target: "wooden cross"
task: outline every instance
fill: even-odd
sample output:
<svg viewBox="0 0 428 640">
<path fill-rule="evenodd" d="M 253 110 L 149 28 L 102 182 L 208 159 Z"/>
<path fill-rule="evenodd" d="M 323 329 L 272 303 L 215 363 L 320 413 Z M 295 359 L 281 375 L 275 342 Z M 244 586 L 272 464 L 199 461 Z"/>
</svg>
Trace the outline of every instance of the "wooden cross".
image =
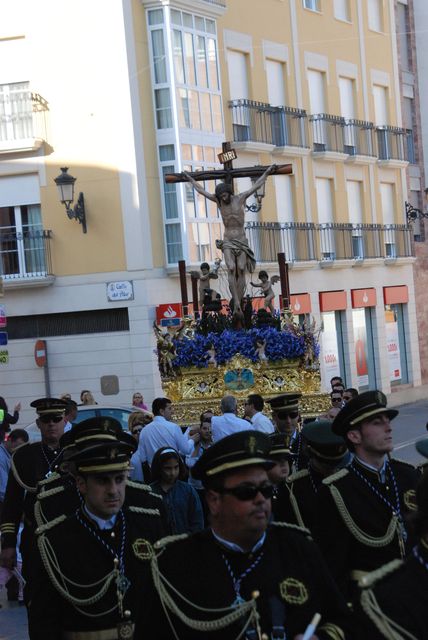
<svg viewBox="0 0 428 640">
<path fill-rule="evenodd" d="M 233 187 L 233 179 L 245 177 L 257 178 L 265 172 L 268 166 L 260 166 L 233 168 L 233 159 L 236 159 L 236 152 L 232 149 L 230 141 L 222 143 L 222 152 L 219 156 L 219 160 L 223 165 L 223 169 L 204 171 L 189 172 L 195 181 L 218 180 L 222 180 Z M 182 173 L 170 173 L 165 176 L 166 183 L 173 183 L 188 182 L 187 177 Z M 271 175 L 283 175 L 292 174 L 292 164 L 284 164 L 278 165 Z"/>
</svg>

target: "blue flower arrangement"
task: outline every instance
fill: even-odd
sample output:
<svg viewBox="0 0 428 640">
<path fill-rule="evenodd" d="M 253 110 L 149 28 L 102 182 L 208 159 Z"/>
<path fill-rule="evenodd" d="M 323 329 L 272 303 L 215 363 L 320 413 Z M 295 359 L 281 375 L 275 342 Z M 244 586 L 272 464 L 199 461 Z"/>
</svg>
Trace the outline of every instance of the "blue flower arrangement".
<svg viewBox="0 0 428 640">
<path fill-rule="evenodd" d="M 258 359 L 256 340 L 264 341 L 265 346 L 265 355 L 269 361 L 275 361 L 300 358 L 304 359 L 306 351 L 311 348 L 316 358 L 319 354 L 319 346 L 316 337 L 303 331 L 279 330 L 273 327 L 262 327 L 239 331 L 226 329 L 220 333 L 209 333 L 205 335 L 196 332 L 192 338 L 186 337 L 174 341 L 176 356 L 173 361 L 174 368 L 195 366 L 200 367 L 207 367 L 209 358 L 207 351 L 211 349 L 215 350 L 215 358 L 218 365 L 224 364 L 239 354 L 257 363 Z"/>
</svg>

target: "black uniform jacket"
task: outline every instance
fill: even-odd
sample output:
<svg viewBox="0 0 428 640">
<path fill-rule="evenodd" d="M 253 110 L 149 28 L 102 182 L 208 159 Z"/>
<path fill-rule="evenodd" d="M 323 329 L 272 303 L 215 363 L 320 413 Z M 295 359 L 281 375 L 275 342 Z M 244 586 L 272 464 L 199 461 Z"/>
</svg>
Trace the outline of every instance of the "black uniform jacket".
<svg viewBox="0 0 428 640">
<path fill-rule="evenodd" d="M 379 570 L 369 575 L 360 583 L 361 589 L 356 607 L 356 615 L 358 619 L 359 639 L 364 640 L 391 640 L 390 628 L 399 633 L 397 625 L 413 635 L 404 637 L 408 640 L 412 637 L 418 640 L 428 640 L 428 570 L 411 554 L 404 562 L 396 561 L 384 566 Z M 428 549 L 420 546 L 419 550 L 423 560 L 428 565 Z"/>
<path fill-rule="evenodd" d="M 48 524 L 45 529 L 39 529 L 37 544 L 39 551 L 35 558 L 31 600 L 28 607 L 29 633 L 31 640 L 60 640 L 64 632 L 114 629 L 122 620 L 118 607 L 117 586 L 114 579 L 108 584 L 108 580 L 114 568 L 114 556 L 109 547 L 120 557 L 124 532 L 122 520 L 119 514 L 113 529 L 102 531 L 88 518 L 82 509 L 53 526 Z M 123 610 L 129 612 L 131 620 L 135 620 L 137 610 L 149 605 L 147 591 L 151 542 L 157 539 L 160 517 L 150 516 L 124 508 L 125 528 L 124 557 L 124 573 L 130 584 L 124 596 Z M 107 591 L 100 597 L 100 591 L 108 585 Z M 78 601 L 93 598 L 87 603 Z"/>
<path fill-rule="evenodd" d="M 285 484 L 279 487 L 276 500 L 273 500 L 272 505 L 273 512 L 276 520 L 288 522 L 307 528 L 312 532 L 317 523 L 318 517 L 318 510 L 317 505 L 319 488 L 321 485 L 323 478 L 320 474 L 309 467 L 290 475 Z"/>
<path fill-rule="evenodd" d="M 348 633 L 350 615 L 345 603 L 326 567 L 317 547 L 301 529 L 282 523 L 275 523 L 269 526 L 264 543 L 261 548 L 253 553 L 234 552 L 223 547 L 208 529 L 173 542 L 159 543 L 158 566 L 162 574 L 180 594 L 192 603 L 203 608 L 229 608 L 236 599 L 230 568 L 237 579 L 261 556 L 258 562 L 242 579 L 240 593 L 244 600 L 250 600 L 255 589 L 260 592 L 257 602 L 262 632 L 270 634 L 273 625 L 284 625 L 288 639 L 299 633 L 303 633 L 315 613 L 319 612 L 323 618 L 316 635 L 321 639 L 353 637 Z M 169 640 L 174 636 L 158 597 L 157 604 L 150 612 L 143 605 L 142 614 L 136 629 L 135 639 Z M 169 592 L 179 607 L 191 618 L 201 620 L 216 619 L 225 613 L 208 614 L 189 605 L 169 588 Z M 191 629 L 169 611 L 170 618 L 179 638 L 189 640 L 202 638 L 201 631 Z M 243 626 L 241 621 L 221 630 L 205 632 L 207 638 L 227 640 L 236 638 Z"/>
<path fill-rule="evenodd" d="M 380 495 L 396 507 L 396 495 L 392 474 L 387 472 L 386 482 L 382 484 L 377 473 L 359 464 L 355 458 L 349 468 L 343 469 L 324 480 L 319 492 L 317 527 L 311 531 L 319 544 L 329 567 L 343 593 L 351 593 L 351 581 L 358 580 L 363 572 L 370 572 L 394 559 L 403 557 L 403 550 L 400 545 L 397 527 L 394 528 L 393 509 L 383 501 Z M 420 476 L 418 471 L 411 465 L 392 459 L 389 463 L 397 485 L 401 514 L 405 520 L 415 507 L 415 488 Z M 408 552 L 413 544 L 412 536 L 408 533 L 404 551 Z M 353 467 L 374 486 L 378 494 L 359 476 L 354 472 Z"/>
</svg>

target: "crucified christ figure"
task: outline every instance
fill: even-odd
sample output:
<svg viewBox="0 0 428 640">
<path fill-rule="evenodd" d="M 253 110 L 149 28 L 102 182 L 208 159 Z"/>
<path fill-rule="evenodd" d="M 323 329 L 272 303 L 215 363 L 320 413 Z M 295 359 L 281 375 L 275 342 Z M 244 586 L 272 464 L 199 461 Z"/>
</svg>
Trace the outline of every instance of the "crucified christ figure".
<svg viewBox="0 0 428 640">
<path fill-rule="evenodd" d="M 224 226 L 224 235 L 223 240 L 217 240 L 216 245 L 223 253 L 228 275 L 228 281 L 234 307 L 234 314 L 242 314 L 241 306 L 246 286 L 246 272 L 253 273 L 255 268 L 256 262 L 253 251 L 250 249 L 244 229 L 245 217 L 245 202 L 255 191 L 261 187 L 268 177 L 277 170 L 277 165 L 271 165 L 253 184 L 250 189 L 237 195 L 233 194 L 232 186 L 224 182 L 217 184 L 214 194 L 208 192 L 200 186 L 190 173 L 184 171 L 183 173 L 196 191 L 208 199 L 216 203 L 221 215 Z"/>
</svg>

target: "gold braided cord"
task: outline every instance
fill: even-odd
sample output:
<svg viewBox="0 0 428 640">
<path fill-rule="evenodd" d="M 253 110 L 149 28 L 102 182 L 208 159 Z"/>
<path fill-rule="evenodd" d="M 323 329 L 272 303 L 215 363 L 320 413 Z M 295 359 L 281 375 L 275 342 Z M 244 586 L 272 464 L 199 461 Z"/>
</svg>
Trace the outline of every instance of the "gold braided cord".
<svg viewBox="0 0 428 640">
<path fill-rule="evenodd" d="M 154 584 L 172 629 L 173 629 L 167 610 L 171 611 L 174 615 L 182 621 L 187 627 L 202 632 L 216 631 L 227 627 L 241 619 L 245 616 L 249 616 L 246 621 L 245 628 L 254 620 L 258 624 L 258 615 L 255 600 L 250 600 L 236 606 L 232 606 L 218 609 L 214 608 L 210 609 L 199 606 L 191 602 L 172 585 L 160 571 L 157 557 L 153 556 L 151 562 L 152 575 Z M 181 600 L 194 609 L 209 614 L 216 614 L 226 613 L 215 620 L 197 620 L 186 615 L 178 606 L 168 591 L 167 587 L 177 595 Z M 242 636 L 241 632 L 238 637 Z"/>
<path fill-rule="evenodd" d="M 357 541 L 367 546 L 378 548 L 386 546 L 391 543 L 398 531 L 398 521 L 397 517 L 393 515 L 389 524 L 387 531 L 383 537 L 374 537 L 367 534 L 360 529 L 355 522 L 347 509 L 340 493 L 334 485 L 330 485 L 329 488 L 337 508 L 346 526 Z"/>
<path fill-rule="evenodd" d="M 49 483 L 55 480 L 60 477 L 60 474 L 56 472 L 54 472 L 48 477 L 43 479 L 38 482 L 39 487 Z"/>
<path fill-rule="evenodd" d="M 184 539 L 189 537 L 189 534 L 185 533 L 186 534 L 178 534 L 174 535 L 166 536 L 160 539 L 154 543 L 154 548 L 156 549 L 160 549 L 165 546 L 172 542 L 173 542 Z"/>
<path fill-rule="evenodd" d="M 305 535 L 310 536 L 311 534 L 310 530 L 305 527 L 291 523 L 279 521 L 275 521 L 270 523 L 270 526 L 287 528 L 295 530 L 305 534 Z"/>
<path fill-rule="evenodd" d="M 50 489 L 39 492 L 38 496 L 38 500 L 40 500 L 50 496 L 55 495 L 64 491 L 64 487 L 62 485 L 60 486 L 54 487 Z"/>
<path fill-rule="evenodd" d="M 300 527 L 304 528 L 305 524 L 301 515 L 297 500 L 293 492 L 293 490 L 291 487 L 290 494 L 290 500 L 292 507 L 294 513 Z"/>
<path fill-rule="evenodd" d="M 38 528 L 40 528 L 46 524 L 47 520 L 47 518 L 45 517 L 39 501 L 37 501 L 34 506 L 34 514 L 36 523 Z"/>
<path fill-rule="evenodd" d="M 47 530 L 51 529 L 65 520 L 68 517 L 63 514 L 55 518 L 49 522 L 47 522 L 41 526 L 36 529 L 36 534 L 42 534 Z"/>
<path fill-rule="evenodd" d="M 397 623 L 386 615 L 381 609 L 373 591 L 370 589 L 362 591 L 360 601 L 363 609 L 369 618 L 384 637 L 388 640 L 418 640 L 415 636 L 402 627 Z"/>
<path fill-rule="evenodd" d="M 156 516 L 160 516 L 160 512 L 159 509 L 145 508 L 141 507 L 129 506 L 129 511 L 137 513 L 151 515 Z"/>
<path fill-rule="evenodd" d="M 21 479 L 16 468 L 14 461 L 14 456 L 12 456 L 11 463 L 11 468 L 14 476 L 19 485 L 27 491 L 33 493 L 37 492 L 37 487 L 29 487 L 31 486 L 25 484 Z"/>
<path fill-rule="evenodd" d="M 150 485 L 134 481 L 128 479 L 126 482 L 126 485 L 135 488 L 142 490 L 154 495 L 156 497 L 163 499 L 161 495 L 154 493 Z"/>
<path fill-rule="evenodd" d="M 83 614 L 89 617 L 99 617 L 104 616 L 113 611 L 117 608 L 117 604 L 107 611 L 104 611 L 97 614 L 92 614 L 82 610 L 78 607 L 88 607 L 100 601 L 107 592 L 112 582 L 116 580 L 119 576 L 119 571 L 114 569 L 99 580 L 90 584 L 79 584 L 66 577 L 62 572 L 52 546 L 50 542 L 44 534 L 38 537 L 38 545 L 42 561 L 50 579 L 54 587 L 66 601 L 70 602 L 72 606 L 79 610 Z M 72 596 L 68 589 L 67 584 L 79 588 L 83 590 L 97 587 L 101 584 L 99 591 L 88 598 L 79 598 Z"/>
<path fill-rule="evenodd" d="M 343 630 L 335 624 L 331 623 L 325 623 L 319 627 L 319 630 L 324 632 L 327 636 L 333 640 L 345 640 L 345 634 Z"/>
</svg>

